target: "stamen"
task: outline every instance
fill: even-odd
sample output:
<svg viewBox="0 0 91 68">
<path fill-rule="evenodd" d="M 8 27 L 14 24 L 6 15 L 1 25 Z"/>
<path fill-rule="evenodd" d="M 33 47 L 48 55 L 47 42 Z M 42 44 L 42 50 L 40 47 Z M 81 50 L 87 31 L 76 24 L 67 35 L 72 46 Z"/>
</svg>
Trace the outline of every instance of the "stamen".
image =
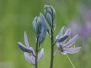
<svg viewBox="0 0 91 68">
<path fill-rule="evenodd" d="M 73 48 L 75 48 L 75 46 L 76 42 L 74 42 Z"/>
</svg>

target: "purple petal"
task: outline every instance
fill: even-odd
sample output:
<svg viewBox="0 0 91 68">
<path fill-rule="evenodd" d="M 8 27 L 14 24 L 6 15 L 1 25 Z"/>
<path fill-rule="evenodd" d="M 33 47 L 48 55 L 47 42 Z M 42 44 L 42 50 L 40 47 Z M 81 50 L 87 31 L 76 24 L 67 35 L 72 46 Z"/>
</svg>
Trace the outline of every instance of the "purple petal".
<svg viewBox="0 0 91 68">
<path fill-rule="evenodd" d="M 18 45 L 22 51 L 27 52 L 33 53 L 31 52 L 33 51 L 29 48 L 25 46 L 20 42 L 18 42 Z"/>
<path fill-rule="evenodd" d="M 24 41 L 26 46 L 29 47 L 28 38 L 27 39 L 27 34 L 24 30 Z"/>
<path fill-rule="evenodd" d="M 61 36 L 61 38 L 57 39 L 56 38 L 56 42 L 62 42 L 68 38 L 68 35 L 63 35 L 65 36 Z"/>
<path fill-rule="evenodd" d="M 32 53 L 33 56 L 35 56 L 35 53 L 33 48 L 31 47 L 29 47 L 29 48 L 25 46 L 20 42 L 18 42 L 18 45 L 22 51 L 30 53 Z"/>
<path fill-rule="evenodd" d="M 70 35 L 71 31 L 71 29 L 67 29 L 67 30 L 64 35 Z"/>
<path fill-rule="evenodd" d="M 39 61 L 43 58 L 44 54 L 44 48 L 42 48 L 38 56 L 38 61 Z"/>
<path fill-rule="evenodd" d="M 33 53 L 31 54 L 35 56 L 35 52 L 33 48 L 31 46 L 30 49 Z"/>
<path fill-rule="evenodd" d="M 35 65 L 35 57 L 33 56 L 29 57 L 31 56 L 26 52 L 24 52 L 25 59 L 30 63 L 30 64 Z"/>
<path fill-rule="evenodd" d="M 76 40 L 78 36 L 79 35 L 76 35 L 71 39 L 64 45 L 63 44 L 64 49 L 65 47 L 69 47 L 73 45 L 73 44 Z"/>
<path fill-rule="evenodd" d="M 56 39 L 59 39 L 63 34 L 64 26 L 63 26 L 60 31 L 58 35 L 57 34 Z"/>
<path fill-rule="evenodd" d="M 33 56 L 31 56 L 33 63 L 35 63 L 35 57 Z"/>
<path fill-rule="evenodd" d="M 64 35 L 66 36 L 62 36 L 60 39 L 56 39 L 56 43 L 57 47 L 60 47 L 60 45 L 65 45 L 63 44 L 64 40 L 66 40 L 68 37 L 68 35 Z"/>
<path fill-rule="evenodd" d="M 63 44 L 60 42 L 56 42 L 57 47 L 61 47 L 59 46 Z"/>
<path fill-rule="evenodd" d="M 65 33 L 64 35 L 68 35 L 69 36 L 71 32 L 71 29 L 68 29 Z M 66 39 L 60 44 L 64 45 L 67 39 Z"/>
<path fill-rule="evenodd" d="M 65 48 L 64 51 L 66 51 L 68 53 L 72 54 L 77 53 L 80 49 L 82 47 L 77 47 L 75 48 Z"/>
</svg>

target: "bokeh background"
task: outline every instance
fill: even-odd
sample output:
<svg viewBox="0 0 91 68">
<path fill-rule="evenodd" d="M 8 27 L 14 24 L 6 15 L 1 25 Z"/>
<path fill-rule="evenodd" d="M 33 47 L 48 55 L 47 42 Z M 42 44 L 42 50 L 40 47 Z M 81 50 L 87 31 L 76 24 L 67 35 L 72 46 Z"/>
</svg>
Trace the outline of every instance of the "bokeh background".
<svg viewBox="0 0 91 68">
<path fill-rule="evenodd" d="M 33 66 L 25 60 L 23 52 L 20 50 L 17 44 L 17 42 L 21 41 L 24 45 L 24 31 L 26 31 L 28 36 L 30 46 L 31 45 L 34 49 L 35 47 L 35 34 L 33 30 L 32 23 L 33 20 L 35 16 L 38 16 L 40 12 L 44 13 L 44 5 L 51 5 L 55 8 L 56 12 L 56 23 L 55 38 L 62 26 L 64 26 L 67 28 L 65 29 L 70 28 L 74 31 L 71 32 L 75 35 L 75 34 L 79 34 L 79 37 L 75 45 L 77 46 L 81 46 L 82 47 L 80 51 L 80 52 L 77 53 L 72 55 L 70 54 L 68 54 L 73 63 L 76 68 L 91 68 L 91 32 L 91 0 L 0 0 L 0 68 L 34 68 L 34 66 Z M 46 36 L 46 40 L 41 44 L 44 49 L 45 49 L 45 54 L 42 60 L 38 63 L 39 68 L 49 68 L 50 62 L 50 40 L 48 36 Z M 72 66 L 67 58 L 67 56 L 63 55 L 62 55 L 59 53 L 57 53 L 54 59 L 54 68 L 72 68 Z M 55 51 L 56 49 L 56 44 L 55 46 Z"/>
</svg>

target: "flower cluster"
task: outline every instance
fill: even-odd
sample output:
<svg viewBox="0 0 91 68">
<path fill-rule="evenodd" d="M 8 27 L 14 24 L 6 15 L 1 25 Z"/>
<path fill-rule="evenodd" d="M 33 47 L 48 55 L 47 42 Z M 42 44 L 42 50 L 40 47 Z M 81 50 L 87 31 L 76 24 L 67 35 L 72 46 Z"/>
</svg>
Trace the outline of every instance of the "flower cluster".
<svg viewBox="0 0 91 68">
<path fill-rule="evenodd" d="M 35 52 L 33 48 L 29 46 L 28 40 L 26 32 L 24 32 L 24 41 L 26 46 L 25 46 L 20 42 L 18 42 L 18 44 L 21 50 L 24 51 L 24 55 L 26 60 L 33 65 L 35 65 L 35 55 L 36 57 Z M 44 49 L 43 47 L 38 55 L 38 61 L 39 61 L 43 58 L 44 54 Z M 27 53 L 31 53 L 32 55 L 31 56 Z"/>
<path fill-rule="evenodd" d="M 24 53 L 25 59 L 31 64 L 35 66 L 35 68 L 39 67 L 36 65 L 38 65 L 37 63 L 43 58 L 44 54 L 44 48 L 41 47 L 41 43 L 44 42 L 44 41 L 46 37 L 46 33 L 47 33 L 51 41 L 51 57 L 50 64 L 50 68 L 53 68 L 53 61 L 54 57 L 53 59 L 55 53 L 54 52 L 54 46 L 56 42 L 57 48 L 56 52 L 57 51 L 58 51 L 62 54 L 64 55 L 68 53 L 73 54 L 79 51 L 81 47 L 77 47 L 75 48 L 72 46 L 76 40 L 78 36 L 79 35 L 76 35 L 67 42 L 66 42 L 68 37 L 70 37 L 71 30 L 69 29 L 63 34 L 64 27 L 62 27 L 59 33 L 56 37 L 56 41 L 54 41 L 55 24 L 56 13 L 54 8 L 53 7 L 49 5 L 45 5 L 44 8 L 44 17 L 42 13 L 39 14 L 39 16 L 36 16 L 33 21 L 33 27 L 35 32 L 36 38 L 36 48 L 35 52 L 34 49 L 30 46 L 29 45 L 28 41 L 27 34 L 28 33 L 24 32 L 24 39 L 25 45 L 24 45 L 20 42 L 18 42 L 18 45 L 20 48 Z M 47 24 L 48 22 L 49 26 Z M 32 55 L 29 55 L 30 54 Z"/>
</svg>

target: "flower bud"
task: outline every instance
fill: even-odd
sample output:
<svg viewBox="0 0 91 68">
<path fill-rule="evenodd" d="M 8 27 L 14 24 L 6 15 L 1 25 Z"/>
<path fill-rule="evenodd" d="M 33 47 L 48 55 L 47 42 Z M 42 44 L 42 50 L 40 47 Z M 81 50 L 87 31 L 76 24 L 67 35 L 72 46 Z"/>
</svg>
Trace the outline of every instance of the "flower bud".
<svg viewBox="0 0 91 68">
<path fill-rule="evenodd" d="M 53 16 L 53 20 L 55 20 L 56 16 L 56 14 L 55 9 L 51 6 L 50 5 L 52 12 Z"/>
<path fill-rule="evenodd" d="M 41 17 L 35 17 L 33 21 L 33 27 L 37 37 L 38 36 L 39 36 L 41 32 L 42 25 L 41 22 L 42 22 L 40 18 Z"/>
<path fill-rule="evenodd" d="M 42 14 L 41 12 L 40 14 L 40 18 L 43 26 L 46 31 L 49 32 L 48 25 L 47 27 L 46 21 L 43 15 Z"/>
<path fill-rule="evenodd" d="M 45 40 L 46 34 L 46 30 L 49 34 L 49 30 L 48 27 L 46 23 L 46 21 L 43 15 L 42 14 L 41 12 L 39 16 L 34 18 L 33 23 L 33 27 L 36 34 L 37 35 L 35 36 L 40 38 L 39 43 L 41 43 Z"/>
<path fill-rule="evenodd" d="M 47 21 L 52 28 L 55 26 L 54 24 L 56 13 L 55 14 L 55 9 L 51 6 L 45 5 L 44 8 L 44 14 Z"/>
<path fill-rule="evenodd" d="M 50 14 L 48 12 L 46 15 L 46 19 L 48 23 L 49 21 L 49 24 L 52 28 L 52 18 Z"/>
<path fill-rule="evenodd" d="M 33 24 L 33 27 L 36 34 L 38 30 L 36 29 L 38 28 L 37 25 L 37 17 L 35 17 L 32 24 Z"/>
<path fill-rule="evenodd" d="M 52 12 L 50 6 L 46 5 L 44 7 L 44 16 L 45 14 L 45 17 L 48 12 L 51 16 L 52 14 Z"/>
<path fill-rule="evenodd" d="M 42 28 L 42 22 L 40 18 L 41 17 L 38 17 L 37 21 L 37 25 L 38 29 L 37 27 L 38 31 L 39 36 L 40 35 Z"/>
</svg>

